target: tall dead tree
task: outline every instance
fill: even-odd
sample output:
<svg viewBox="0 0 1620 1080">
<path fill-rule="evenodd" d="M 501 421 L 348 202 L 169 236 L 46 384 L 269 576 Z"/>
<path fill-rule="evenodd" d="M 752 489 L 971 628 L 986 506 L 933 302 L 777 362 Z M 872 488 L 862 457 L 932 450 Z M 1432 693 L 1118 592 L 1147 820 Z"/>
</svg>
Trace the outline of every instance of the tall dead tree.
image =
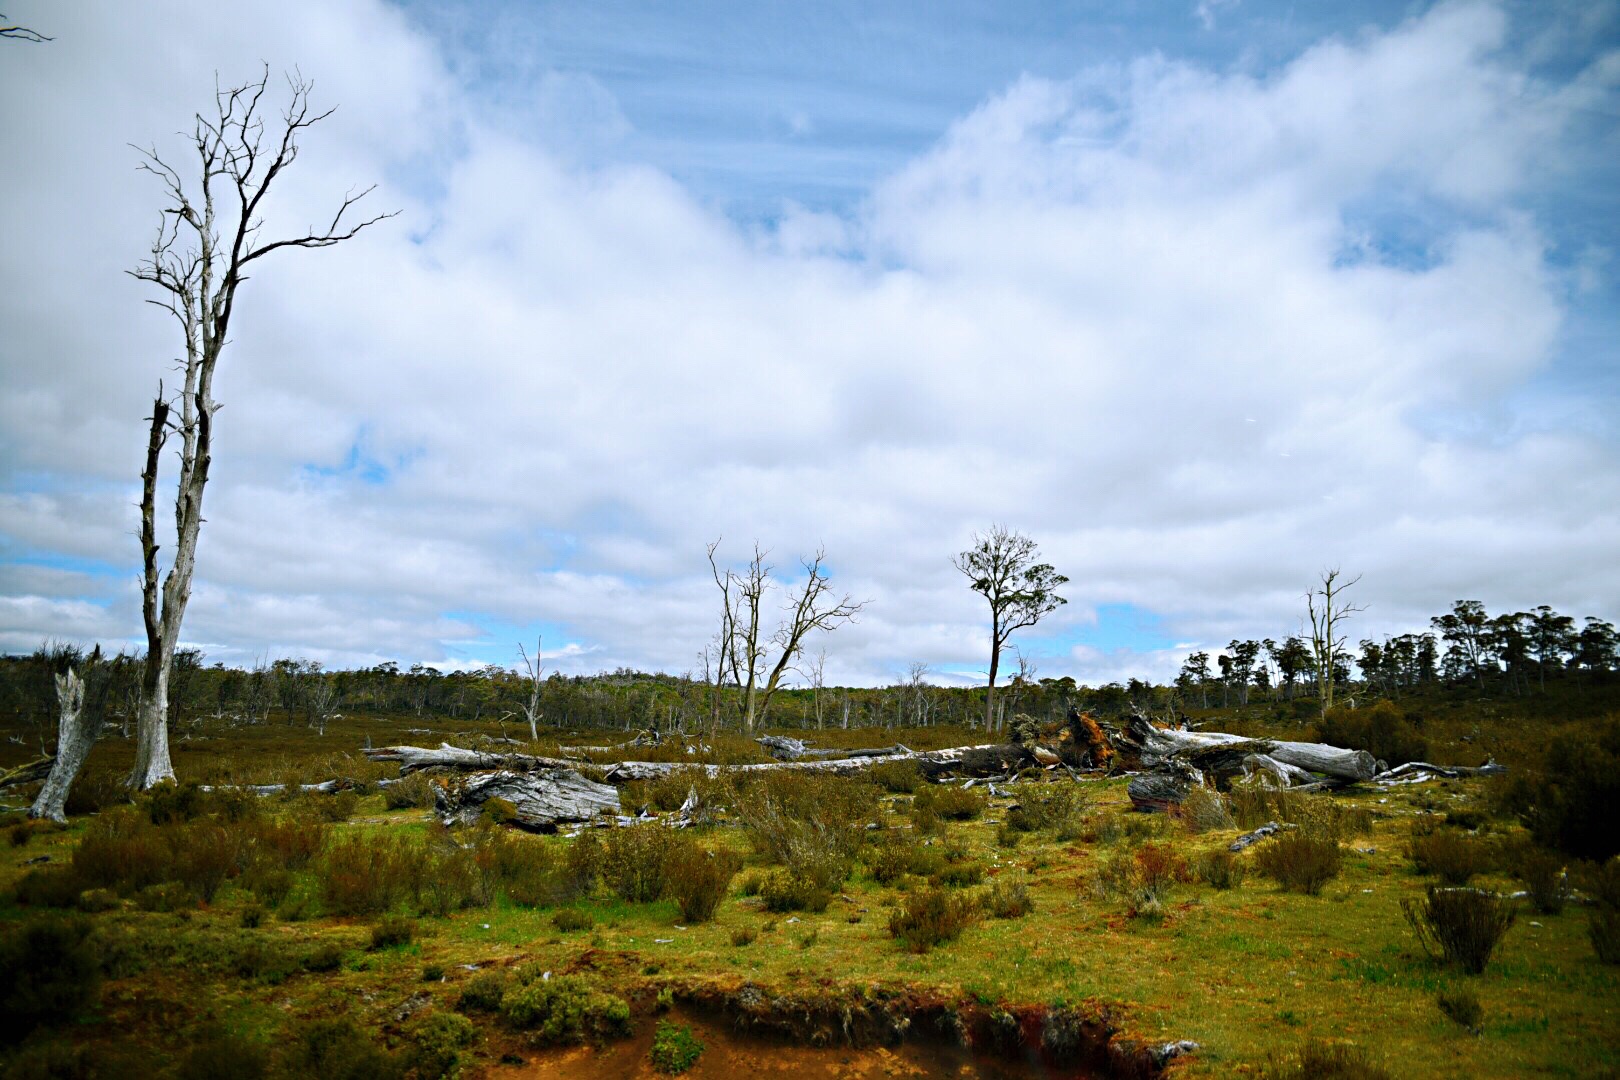
<svg viewBox="0 0 1620 1080">
<path fill-rule="evenodd" d="M 740 690 L 743 730 L 752 733 L 766 718 L 773 697 L 784 677 L 802 654 L 807 635 L 814 630 L 830 630 L 855 618 L 865 605 L 847 595 L 835 600 L 829 591 L 830 581 L 822 566 L 826 554 L 819 548 L 813 558 L 801 561 L 807 576 L 802 587 L 789 593 L 786 617 L 773 632 L 765 630 L 764 600 L 771 588 L 772 567 L 764 562 L 765 554 L 756 543 L 753 557 L 745 571 L 721 570 L 715 560 L 718 540 L 707 547 L 711 569 L 722 594 L 723 606 L 718 677 L 727 678 Z"/>
<path fill-rule="evenodd" d="M 354 206 L 373 189 L 348 193 L 325 228 L 311 226 L 301 235 L 270 241 L 260 236 L 265 198 L 280 175 L 296 161 L 301 134 L 333 113 L 310 110 L 310 83 L 297 74 L 288 76 L 289 100 L 268 140 L 263 106 L 270 76 L 267 67 L 258 80 L 216 91 L 213 114 L 197 114 L 188 141 L 197 158 L 198 173 L 190 183 L 153 148 L 141 151 L 141 169 L 159 178 L 166 201 L 150 255 L 131 275 L 154 285 L 166 295 L 150 302 L 170 312 L 181 326 L 185 345 L 180 392 L 167 398 L 161 385 L 151 415 L 142 489 L 143 612 L 147 644 L 135 763 L 129 785 L 142 789 L 174 776 L 168 745 L 168 691 L 175 650 L 192 585 L 204 490 L 209 477 L 214 419 L 220 405 L 211 395 L 215 366 L 225 345 L 238 289 L 250 264 L 282 248 L 325 248 L 345 241 L 392 213 L 345 222 Z M 175 550 L 160 593 L 156 502 L 163 448 L 173 434 L 180 440 L 175 517 Z"/>
<path fill-rule="evenodd" d="M 1347 604 L 1341 594 L 1360 580 L 1360 576 L 1345 582 L 1339 582 L 1340 570 L 1335 568 L 1322 573 L 1320 586 L 1306 593 L 1307 612 L 1311 627 L 1310 642 L 1316 667 L 1320 706 L 1324 715 L 1333 705 L 1336 657 L 1345 640 L 1338 630 L 1340 623 L 1365 607 Z"/>
<path fill-rule="evenodd" d="M 538 725 L 542 712 L 540 705 L 542 682 L 541 651 L 542 638 L 537 636 L 536 654 L 532 659 L 528 657 L 522 643 L 519 643 L 520 656 L 525 664 L 525 677 L 529 685 L 529 699 L 522 708 L 529 725 L 531 742 L 538 741 Z"/>
</svg>

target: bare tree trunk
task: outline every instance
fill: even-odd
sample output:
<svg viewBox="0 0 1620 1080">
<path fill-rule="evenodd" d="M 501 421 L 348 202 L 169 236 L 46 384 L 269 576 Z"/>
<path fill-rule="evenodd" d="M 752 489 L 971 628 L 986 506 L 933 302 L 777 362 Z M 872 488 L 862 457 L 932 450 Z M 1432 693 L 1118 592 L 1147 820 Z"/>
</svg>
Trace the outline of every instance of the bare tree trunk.
<svg viewBox="0 0 1620 1080">
<path fill-rule="evenodd" d="M 28 813 L 28 817 L 66 823 L 65 803 L 72 785 L 102 727 L 102 713 L 94 709 L 89 717 L 84 716 L 85 687 L 82 679 L 70 668 L 66 674 L 55 677 L 59 709 L 59 728 L 55 761 L 34 803 Z"/>
</svg>

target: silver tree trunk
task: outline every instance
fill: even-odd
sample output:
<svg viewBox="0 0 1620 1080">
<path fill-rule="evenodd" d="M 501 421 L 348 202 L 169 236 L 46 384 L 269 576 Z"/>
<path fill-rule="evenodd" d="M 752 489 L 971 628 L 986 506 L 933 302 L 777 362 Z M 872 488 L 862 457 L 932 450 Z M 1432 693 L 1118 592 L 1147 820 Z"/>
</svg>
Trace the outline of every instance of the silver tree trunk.
<svg viewBox="0 0 1620 1080">
<path fill-rule="evenodd" d="M 34 818 L 66 823 L 65 803 L 73 783 L 101 730 L 102 720 L 98 710 L 92 710 L 92 716 L 86 717 L 83 712 L 85 686 L 78 674 L 71 670 L 55 678 L 59 707 L 59 728 L 55 761 L 27 816 Z"/>
</svg>

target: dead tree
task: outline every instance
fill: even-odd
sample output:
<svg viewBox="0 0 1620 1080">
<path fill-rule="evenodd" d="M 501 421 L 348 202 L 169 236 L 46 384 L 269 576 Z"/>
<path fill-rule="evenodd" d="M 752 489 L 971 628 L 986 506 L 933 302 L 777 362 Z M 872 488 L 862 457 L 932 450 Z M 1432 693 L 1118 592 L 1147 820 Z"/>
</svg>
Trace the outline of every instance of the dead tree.
<svg viewBox="0 0 1620 1080">
<path fill-rule="evenodd" d="M 524 662 L 526 675 L 530 691 L 528 700 L 522 709 L 529 725 L 531 742 L 538 741 L 538 723 L 542 714 L 540 704 L 542 684 L 541 651 L 542 638 L 537 635 L 537 645 L 535 657 L 531 660 L 527 655 L 522 642 L 519 643 L 520 656 Z"/>
<path fill-rule="evenodd" d="M 0 12 L 0 39 L 18 40 L 33 43 L 42 43 L 54 40 L 54 39 L 29 28 L 13 24 L 6 24 L 4 14 Z"/>
<path fill-rule="evenodd" d="M 768 634 L 764 626 L 763 602 L 771 587 L 771 566 L 764 562 L 765 554 L 756 543 L 753 556 L 745 572 L 721 571 L 715 561 L 718 540 L 707 547 L 712 573 L 722 593 L 723 608 L 718 678 L 728 677 L 740 690 L 744 730 L 751 733 L 766 717 L 773 697 L 786 674 L 803 652 L 806 637 L 814 630 L 828 631 L 855 618 L 865 605 L 847 595 L 835 600 L 829 592 L 830 580 L 821 567 L 826 553 L 819 548 L 813 558 L 801 561 L 807 576 L 802 588 L 789 594 L 786 619 Z"/>
<path fill-rule="evenodd" d="M 1311 626 L 1311 646 L 1316 666 L 1320 705 L 1323 715 L 1333 706 L 1336 657 L 1345 640 L 1338 632 L 1339 624 L 1353 614 L 1362 611 L 1364 607 L 1345 603 L 1341 594 L 1360 580 L 1360 575 L 1346 582 L 1339 582 L 1340 570 L 1336 568 L 1322 572 L 1320 586 L 1306 593 L 1307 611 Z"/>
<path fill-rule="evenodd" d="M 164 295 L 149 302 L 170 312 L 182 328 L 185 346 L 179 393 L 170 398 L 159 388 L 150 423 L 141 499 L 142 595 L 147 647 L 135 764 L 128 783 L 141 790 L 174 775 L 168 747 L 169 682 L 183 617 L 190 597 L 205 489 L 209 476 L 214 418 L 220 406 L 211 395 L 216 364 L 226 343 L 238 288 L 252 263 L 282 248 L 320 248 L 339 244 L 393 213 L 345 222 L 352 208 L 373 189 L 347 193 L 326 227 L 309 227 L 303 234 L 269 242 L 260 236 L 265 198 L 279 176 L 296 161 L 301 133 L 332 114 L 310 110 L 310 84 L 297 74 L 288 77 L 290 100 L 269 140 L 262 106 L 269 79 L 267 67 L 259 80 L 216 92 L 213 113 L 197 115 L 188 140 L 197 157 L 198 175 L 190 183 L 153 148 L 142 150 L 141 169 L 158 178 L 167 201 L 149 257 L 131 275 L 156 286 Z M 156 510 L 161 454 L 171 434 L 180 437 L 179 468 L 175 506 L 175 549 L 160 594 Z"/>
<path fill-rule="evenodd" d="M 93 676 L 100 657 L 98 649 L 86 661 L 84 678 L 70 666 L 64 674 L 55 675 L 59 717 L 56 753 L 48 775 L 28 813 L 28 817 L 66 823 L 65 804 L 73 783 L 102 729 L 105 713 L 101 700 L 86 701 L 86 682 Z M 105 691 L 105 679 L 101 679 L 102 690 Z"/>
</svg>

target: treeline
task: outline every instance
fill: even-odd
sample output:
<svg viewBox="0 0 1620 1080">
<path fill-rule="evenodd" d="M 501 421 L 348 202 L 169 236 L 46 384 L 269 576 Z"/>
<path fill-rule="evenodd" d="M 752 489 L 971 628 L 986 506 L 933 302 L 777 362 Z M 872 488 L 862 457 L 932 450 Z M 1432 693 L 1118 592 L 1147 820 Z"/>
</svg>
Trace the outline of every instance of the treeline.
<svg viewBox="0 0 1620 1080">
<path fill-rule="evenodd" d="M 302 724 L 320 730 L 344 715 L 388 716 L 406 729 L 431 723 L 496 721 L 526 731 L 525 710 L 536 694 L 542 729 L 606 729 L 698 732 L 739 727 L 744 713 L 743 690 L 682 675 L 621 670 L 586 676 L 549 675 L 535 686 L 525 675 L 494 665 L 456 673 L 389 662 L 365 669 L 328 670 L 315 660 L 283 659 L 243 669 L 211 664 L 196 649 L 177 652 L 170 688 L 171 719 L 180 732 L 205 725 Z M 1490 616 L 1478 601 L 1459 601 L 1449 613 L 1433 618 L 1429 632 L 1363 640 L 1358 655 L 1335 649 L 1333 683 L 1348 693 L 1395 700 L 1415 691 L 1461 689 L 1476 693 L 1523 694 L 1556 683 L 1604 678 L 1619 668 L 1615 627 L 1600 619 L 1573 620 L 1544 606 L 1529 612 Z M 1070 677 L 1038 678 L 1026 667 L 998 689 L 992 726 L 998 729 L 1018 713 L 1053 721 L 1075 706 L 1108 717 L 1139 709 L 1157 713 L 1309 699 L 1316 691 L 1316 662 L 1308 640 L 1297 637 L 1232 642 L 1214 657 L 1204 650 L 1191 655 L 1169 687 L 1138 680 L 1086 688 Z M 885 687 L 800 687 L 779 691 L 763 721 L 770 726 L 809 729 L 914 727 L 942 724 L 982 728 L 985 690 L 931 685 L 921 664 L 905 678 Z M 140 707 L 140 658 L 126 655 L 90 663 L 82 650 L 58 644 L 28 655 L 0 657 L 0 713 L 20 737 L 46 748 L 54 739 L 56 716 L 54 676 L 71 665 L 90 675 L 88 707 L 100 711 L 113 731 L 129 735 Z"/>
<path fill-rule="evenodd" d="M 1431 618 L 1428 632 L 1361 640 L 1355 656 L 1338 640 L 1331 651 L 1331 679 L 1334 686 L 1394 699 L 1422 687 L 1471 685 L 1477 691 L 1520 695 L 1554 681 L 1606 674 L 1616 670 L 1620 639 L 1613 624 L 1592 616 L 1581 623 L 1542 604 L 1531 611 L 1490 615 L 1479 600 L 1456 601 L 1450 612 Z M 1203 708 L 1247 704 L 1253 694 L 1288 700 L 1317 685 L 1320 667 L 1329 653 L 1301 635 L 1280 640 L 1233 640 L 1212 659 L 1208 651 L 1193 652 L 1183 664 L 1174 685 L 1184 704 Z"/>
</svg>

